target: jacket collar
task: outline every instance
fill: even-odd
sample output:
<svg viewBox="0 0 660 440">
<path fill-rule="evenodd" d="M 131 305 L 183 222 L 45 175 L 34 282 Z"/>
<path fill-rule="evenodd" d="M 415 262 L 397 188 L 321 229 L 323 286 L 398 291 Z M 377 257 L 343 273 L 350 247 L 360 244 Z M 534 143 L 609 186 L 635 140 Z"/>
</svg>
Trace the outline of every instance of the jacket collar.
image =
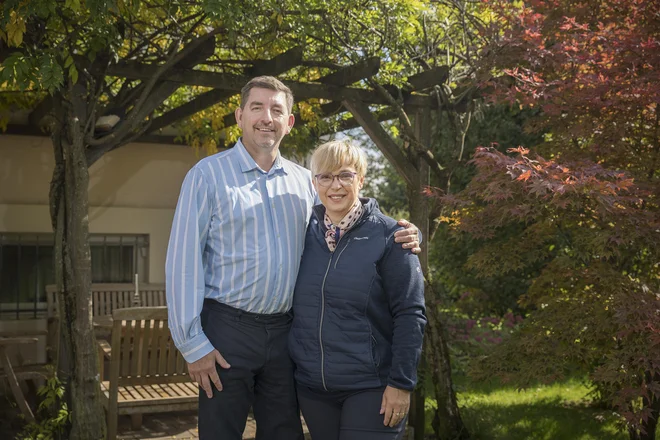
<svg viewBox="0 0 660 440">
<path fill-rule="evenodd" d="M 360 197 L 359 199 L 363 206 L 364 210 L 362 217 L 354 226 L 354 228 L 363 222 L 366 218 L 379 209 L 378 204 L 376 200 L 372 198 L 364 198 Z M 316 218 L 316 219 L 322 226 L 325 213 L 325 208 L 323 204 L 318 204 L 313 207 L 313 214 Z"/>
</svg>

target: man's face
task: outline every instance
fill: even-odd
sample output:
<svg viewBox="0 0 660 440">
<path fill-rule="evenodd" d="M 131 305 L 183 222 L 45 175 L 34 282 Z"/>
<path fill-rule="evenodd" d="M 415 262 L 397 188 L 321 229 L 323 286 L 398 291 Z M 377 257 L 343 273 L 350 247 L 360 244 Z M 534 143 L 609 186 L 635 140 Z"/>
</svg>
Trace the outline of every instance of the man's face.
<svg viewBox="0 0 660 440">
<path fill-rule="evenodd" d="M 254 88 L 250 91 L 248 99 L 243 107 L 236 110 L 236 118 L 237 124 L 242 131 L 242 141 L 248 151 L 258 154 L 265 150 L 269 152 L 278 148 L 282 138 L 290 132 L 294 122 L 294 116 L 288 112 L 285 93 L 263 88 Z"/>
</svg>

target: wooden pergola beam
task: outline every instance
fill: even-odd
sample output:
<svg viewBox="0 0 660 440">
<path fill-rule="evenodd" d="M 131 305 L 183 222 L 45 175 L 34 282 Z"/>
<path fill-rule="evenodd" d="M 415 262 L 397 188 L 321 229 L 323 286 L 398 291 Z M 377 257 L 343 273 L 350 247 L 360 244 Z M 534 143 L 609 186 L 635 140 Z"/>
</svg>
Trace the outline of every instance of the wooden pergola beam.
<svg viewBox="0 0 660 440">
<path fill-rule="evenodd" d="M 150 127 L 150 132 L 154 132 L 184 118 L 188 117 L 194 114 L 229 98 L 235 94 L 233 90 L 214 89 L 198 96 L 185 104 L 180 106 L 165 113 L 153 121 Z M 272 58 L 273 59 L 260 61 L 248 70 L 249 74 L 253 76 L 267 75 L 271 75 L 275 76 L 288 70 L 302 62 L 303 51 L 302 47 L 298 46 Z"/>
<path fill-rule="evenodd" d="M 259 60 L 250 68 L 246 69 L 245 74 L 252 77 L 264 75 L 270 75 L 275 76 L 287 71 L 302 63 L 303 57 L 303 46 L 297 46 L 268 60 Z"/>
<path fill-rule="evenodd" d="M 146 134 L 136 139 L 134 142 L 139 143 L 147 143 L 189 146 L 178 136 L 170 135 Z M 40 137 L 44 137 L 48 135 L 37 127 L 31 125 L 13 124 L 9 124 L 5 132 L 1 133 L 7 135 L 31 136 Z"/>
<path fill-rule="evenodd" d="M 404 179 L 408 185 L 414 185 L 418 178 L 418 171 L 410 162 L 373 114 L 365 103 L 356 101 L 344 100 L 343 104 L 353 115 L 355 119 L 369 136 L 383 154 L 390 162 Z"/>
<path fill-rule="evenodd" d="M 419 91 L 444 83 L 447 79 L 449 75 L 449 66 L 439 66 L 434 68 L 409 77 L 407 82 L 412 86 L 412 90 Z"/>
<path fill-rule="evenodd" d="M 224 90 L 213 89 L 200 95 L 188 102 L 173 109 L 154 119 L 150 127 L 149 132 L 155 132 L 182 119 L 190 116 L 232 96 L 235 93 Z"/>
<path fill-rule="evenodd" d="M 326 84 L 290 81 L 284 80 L 285 84 L 290 87 L 295 96 L 300 100 L 311 99 L 324 99 L 332 101 L 342 101 L 347 100 L 360 101 L 371 104 L 388 105 L 386 99 L 373 91 L 369 90 Z M 164 80 L 184 85 L 193 85 L 209 87 L 238 93 L 246 82 L 251 78 L 244 75 L 238 75 L 177 68 L 163 75 Z M 158 69 L 158 65 L 152 65 L 133 62 L 126 62 L 108 68 L 107 75 L 136 79 L 146 79 L 155 75 Z M 408 95 L 404 101 L 405 105 L 413 107 L 428 107 L 433 108 L 437 106 L 437 102 L 433 97 L 426 95 Z"/>
</svg>

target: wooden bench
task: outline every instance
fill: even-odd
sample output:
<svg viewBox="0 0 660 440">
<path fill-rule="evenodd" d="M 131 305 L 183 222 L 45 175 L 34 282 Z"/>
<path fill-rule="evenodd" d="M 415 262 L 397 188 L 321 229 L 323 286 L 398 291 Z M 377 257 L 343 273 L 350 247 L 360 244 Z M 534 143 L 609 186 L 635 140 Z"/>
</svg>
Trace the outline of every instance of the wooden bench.
<svg viewBox="0 0 660 440">
<path fill-rule="evenodd" d="M 135 294 L 135 285 L 130 283 L 94 283 L 91 287 L 93 317 L 111 315 L 114 309 L 136 307 L 153 307 L 166 306 L 165 284 L 159 284 L 143 283 L 139 285 L 138 295 Z M 57 356 L 59 337 L 59 321 L 58 294 L 56 285 L 46 285 L 46 290 L 48 329 L 47 345 L 47 358 L 49 362 L 54 363 Z"/>
<path fill-rule="evenodd" d="M 101 398 L 107 411 L 108 440 L 114 440 L 117 434 L 117 416 L 122 415 L 131 415 L 133 429 L 140 429 L 143 413 L 167 412 L 196 409 L 198 405 L 198 386 L 189 379 L 185 361 L 174 345 L 167 324 L 167 307 L 137 307 L 113 310 L 113 324 L 111 341 L 98 341 L 100 365 L 104 364 L 103 359 L 109 359 L 109 381 L 101 380 Z M 101 378 L 105 375 L 102 369 Z"/>
<path fill-rule="evenodd" d="M 138 295 L 135 294 L 135 285 L 131 283 L 93 283 L 91 288 L 93 316 L 111 315 L 113 310 L 118 308 L 141 307 L 149 307 L 166 306 L 165 284 L 159 284 L 143 283 L 139 285 Z M 53 285 L 46 285 L 47 307 L 47 317 L 55 320 L 58 316 L 57 286 Z"/>
</svg>

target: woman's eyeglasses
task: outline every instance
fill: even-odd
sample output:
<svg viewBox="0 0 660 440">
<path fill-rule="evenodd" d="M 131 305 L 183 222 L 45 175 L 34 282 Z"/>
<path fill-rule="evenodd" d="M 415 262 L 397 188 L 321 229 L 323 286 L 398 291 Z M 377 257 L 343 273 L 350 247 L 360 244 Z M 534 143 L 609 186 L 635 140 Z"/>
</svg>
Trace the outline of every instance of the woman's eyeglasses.
<svg viewBox="0 0 660 440">
<path fill-rule="evenodd" d="M 315 175 L 317 182 L 320 186 L 326 187 L 330 186 L 333 182 L 336 177 L 342 186 L 351 186 L 357 173 L 345 171 L 335 175 L 330 173 L 322 173 Z"/>
</svg>

